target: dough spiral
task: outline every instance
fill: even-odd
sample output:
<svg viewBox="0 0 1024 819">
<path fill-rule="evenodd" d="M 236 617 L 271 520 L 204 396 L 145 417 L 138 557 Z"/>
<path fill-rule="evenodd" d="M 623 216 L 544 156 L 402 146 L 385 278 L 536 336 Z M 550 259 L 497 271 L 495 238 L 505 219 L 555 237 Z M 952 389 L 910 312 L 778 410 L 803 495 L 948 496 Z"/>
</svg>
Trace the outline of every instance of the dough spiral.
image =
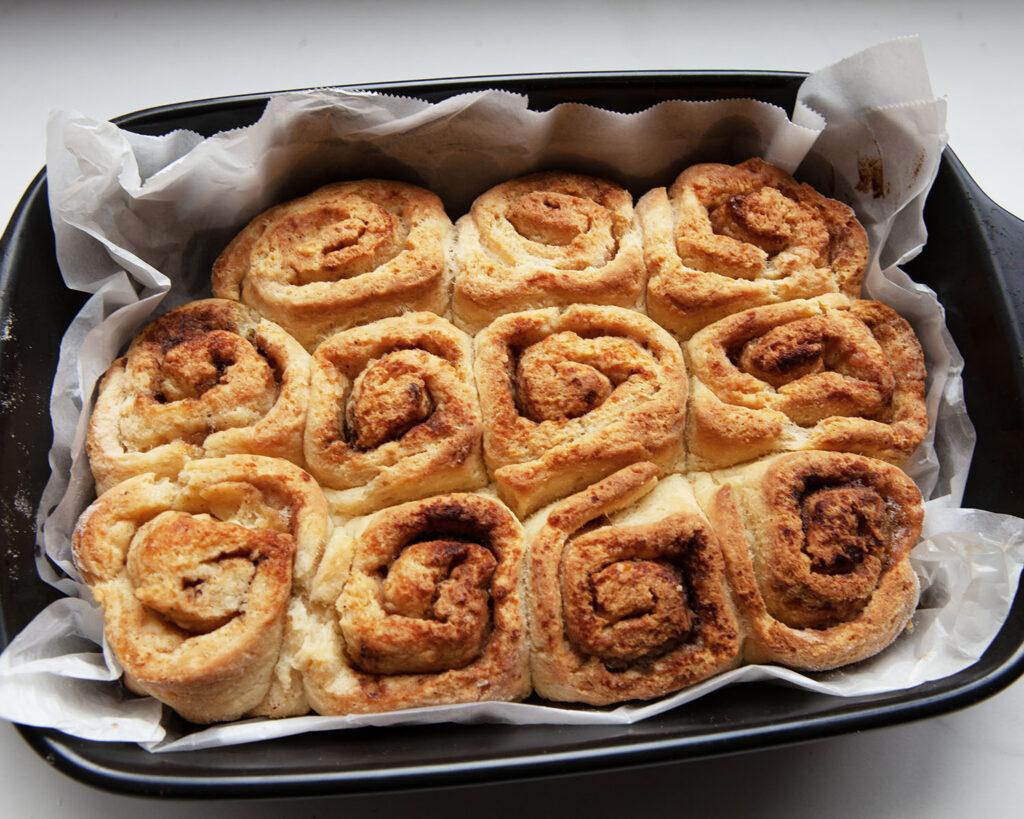
<svg viewBox="0 0 1024 819">
<path fill-rule="evenodd" d="M 754 308 L 718 321 L 695 334 L 686 345 L 692 384 L 686 431 L 690 468 L 718 468 L 777 451 L 808 449 L 854 451 L 902 465 L 924 438 L 928 423 L 925 402 L 925 370 L 922 348 L 908 323 L 884 304 L 834 295 Z"/>
<path fill-rule="evenodd" d="M 907 557 L 920 534 L 924 511 L 919 490 L 901 470 L 887 463 L 860 455 L 816 451 L 783 454 L 743 467 L 696 477 L 697 497 L 716 530 L 727 560 L 729 579 L 749 633 L 744 658 L 751 662 L 772 661 L 803 670 L 827 670 L 868 658 L 889 645 L 905 627 L 917 605 L 920 585 Z"/>
<path fill-rule="evenodd" d="M 922 351 L 907 322 L 883 304 L 857 299 L 867 257 L 866 237 L 851 211 L 756 158 L 737 166 L 697 165 L 633 205 L 630 192 L 606 180 L 560 171 L 531 174 L 491 188 L 454 227 L 436 195 L 411 185 L 374 179 L 333 184 L 259 215 L 229 244 L 213 267 L 213 298 L 185 305 L 149 326 L 103 379 L 87 440 L 100 496 L 75 529 L 74 558 L 105 610 L 108 636 L 133 691 L 153 694 L 189 719 L 203 722 L 258 715 L 370 713 L 435 705 L 526 698 L 532 687 L 549 700 L 599 705 L 664 696 L 747 661 L 825 670 L 869 657 L 893 641 L 912 614 L 919 590 L 905 555 L 921 529 L 921 496 L 898 466 L 927 432 Z"/>
<path fill-rule="evenodd" d="M 307 581 L 321 554 L 330 528 L 322 495 L 308 474 L 286 461 L 259 456 L 235 455 L 187 463 L 176 480 L 145 474 L 124 481 L 99 497 L 78 521 L 72 542 L 76 564 L 104 610 L 106 635 L 125 672 L 126 685 L 133 691 L 152 695 L 189 720 L 202 723 L 236 719 L 247 714 L 281 716 L 308 711 L 289 652 L 295 645 L 288 614 L 293 588 Z"/>
<path fill-rule="evenodd" d="M 849 206 L 828 198 L 761 159 L 753 158 L 735 166 L 709 163 L 688 167 L 669 188 L 655 188 L 644 195 L 636 207 L 644 233 L 644 246 L 649 275 L 647 305 L 649 316 L 684 339 L 719 318 L 754 306 L 835 292 L 854 298 L 859 296 L 868 256 L 868 242 L 865 232 Z"/>
<path fill-rule="evenodd" d="M 600 705 L 634 699 L 648 699 L 675 691 L 739 664 L 742 635 L 726 582 L 724 562 L 714 533 L 696 504 L 689 486 L 679 474 L 657 481 L 659 467 L 647 461 L 627 468 L 537 514 L 526 526 L 530 542 L 529 573 L 532 677 L 535 690 L 548 699 Z"/>
<path fill-rule="evenodd" d="M 173 478 L 190 459 L 245 453 L 281 457 L 301 463 L 303 430 L 307 408 L 309 376 L 309 355 L 286 332 L 244 305 L 222 299 L 208 299 L 185 304 L 151 323 L 134 339 L 125 356 L 114 361 L 103 378 L 89 425 L 87 444 L 90 463 L 100 493 L 129 477 L 146 472 Z"/>
<path fill-rule="evenodd" d="M 535 173 L 497 185 L 477 198 L 468 214 L 456 221 L 453 321 L 459 326 L 474 333 L 502 314 L 547 306 L 563 306 L 575 303 L 609 304 L 637 308 L 642 307 L 645 276 L 641 237 L 630 192 L 607 180 L 560 171 Z"/>
<path fill-rule="evenodd" d="M 523 546 L 521 525 L 507 509 L 492 498 L 456 492 L 402 504 L 348 523 L 329 547 L 309 595 L 302 661 L 306 693 L 314 708 L 321 714 L 361 713 L 448 703 L 523 699 L 529 690 L 522 576 Z"/>
<path fill-rule="evenodd" d="M 478 488 L 487 483 L 481 451 L 482 425 L 472 370 L 470 338 L 446 321 L 432 313 L 413 313 L 346 330 L 324 341 L 313 354 L 310 406 L 304 441 L 305 457 L 309 470 L 321 483 L 334 513 L 348 516 L 369 513 L 383 507 L 432 494 Z"/>
<path fill-rule="evenodd" d="M 424 189 L 396 181 L 368 179 L 331 184 L 305 196 L 277 206 L 256 217 L 225 249 L 213 266 L 213 295 L 242 301 L 287 330 L 310 351 L 330 334 L 362 323 L 412 310 L 429 310 L 442 315 L 448 307 L 450 280 L 446 257 L 452 225 L 438 196 Z"/>
<path fill-rule="evenodd" d="M 548 501 L 570 494 L 637 460 L 651 460 L 666 466 L 680 455 L 687 389 L 685 366 L 680 348 L 670 335 L 643 315 L 621 307 L 575 305 L 565 309 L 550 308 L 507 315 L 494 321 L 476 337 L 476 375 L 484 421 L 485 458 L 502 497 L 521 518 Z"/>
</svg>

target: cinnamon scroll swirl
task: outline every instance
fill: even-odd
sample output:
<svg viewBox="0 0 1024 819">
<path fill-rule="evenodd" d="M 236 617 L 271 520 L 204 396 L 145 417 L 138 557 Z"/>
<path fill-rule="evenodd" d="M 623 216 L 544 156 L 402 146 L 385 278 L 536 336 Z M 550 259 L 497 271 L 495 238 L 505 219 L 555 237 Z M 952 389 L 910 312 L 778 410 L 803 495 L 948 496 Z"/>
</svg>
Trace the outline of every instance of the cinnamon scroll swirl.
<svg viewBox="0 0 1024 819">
<path fill-rule="evenodd" d="M 73 538 L 73 554 L 81 574 L 104 609 L 106 638 L 124 668 L 126 685 L 134 692 L 152 695 L 189 720 L 203 723 L 236 719 L 244 715 L 287 716 L 309 710 L 290 653 L 296 647 L 288 607 L 294 587 L 307 583 L 324 547 L 330 526 L 322 494 L 308 474 L 287 461 L 259 456 L 235 455 L 187 463 L 176 480 L 145 474 L 124 481 L 99 497 L 78 521 Z"/>
<path fill-rule="evenodd" d="M 210 299 L 188 303 L 155 320 L 134 339 L 125 355 L 113 362 L 101 382 L 89 427 L 86 447 L 99 494 L 128 477 L 147 472 L 174 478 L 187 460 L 241 453 L 281 457 L 301 463 L 309 380 L 309 355 L 293 338 L 246 306 L 228 300 Z"/>
<path fill-rule="evenodd" d="M 691 469 L 722 467 L 774 452 L 802 449 L 853 451 L 902 465 L 926 435 L 928 422 L 925 404 L 925 369 L 922 349 L 909 324 L 885 304 L 835 295 L 754 308 L 718 321 L 694 335 L 685 346 L 692 380 L 687 422 L 687 440 Z"/>
<path fill-rule="evenodd" d="M 474 333 L 502 314 L 547 306 L 563 306 L 575 303 L 610 304 L 641 309 L 646 278 L 641 237 L 630 192 L 609 180 L 552 170 L 507 181 L 478 196 L 468 213 L 456 222 L 453 321 L 459 326 Z"/>
<path fill-rule="evenodd" d="M 321 340 L 336 332 L 366 322 L 412 310 L 429 310 L 442 315 L 448 307 L 450 283 L 447 254 L 452 225 L 438 196 L 424 189 L 401 182 L 371 179 L 333 183 L 301 198 L 274 207 L 255 218 L 227 247 L 213 265 L 213 295 L 243 301 L 291 333 L 311 352 Z"/>
<path fill-rule="evenodd" d="M 816 451 L 784 454 L 732 470 L 695 476 L 696 495 L 714 527 L 725 554 L 729 578 L 748 634 L 743 656 L 747 662 L 775 662 L 801 670 L 827 670 L 866 659 L 889 645 L 904 629 L 916 608 L 920 585 L 907 557 L 921 532 L 923 509 L 919 490 L 901 470 L 885 462 L 853 454 Z"/>
<path fill-rule="evenodd" d="M 694 165 L 681 173 L 669 188 L 655 188 L 645 194 L 636 206 L 644 234 L 644 247 L 649 276 L 647 307 L 650 316 L 685 340 L 700 328 L 725 316 L 754 306 L 835 292 L 854 298 L 859 296 L 868 257 L 868 239 L 850 207 L 828 198 L 761 159 L 753 158 L 735 166 L 712 163 Z"/>
<path fill-rule="evenodd" d="M 338 333 L 319 345 L 313 356 L 310 403 L 304 447 L 308 469 L 322 484 L 333 513 L 345 516 L 366 514 L 389 505 L 444 492 L 478 488 L 488 483 L 481 452 L 482 426 L 471 361 L 471 339 L 448 322 L 432 313 L 414 313 L 387 319 Z"/>
<path fill-rule="evenodd" d="M 633 465 L 535 515 L 528 523 L 531 644 L 531 673 L 535 690 L 546 699 L 601 705 L 635 699 L 647 699 L 673 692 L 739 664 L 741 637 L 739 622 L 726 582 L 725 566 L 715 533 L 696 504 L 686 479 L 676 474 L 658 481 L 659 468 L 650 462 Z"/>
<path fill-rule="evenodd" d="M 529 693 L 526 634 L 522 580 L 523 543 L 521 526 L 508 509 L 494 499 L 477 494 L 454 493 L 406 503 L 348 523 L 333 540 L 318 571 L 309 596 L 301 661 L 307 698 L 320 714 L 365 713 L 433 705 L 496 700 L 519 700 Z"/>
<path fill-rule="evenodd" d="M 552 500 L 570 494 L 638 460 L 650 460 L 663 465 L 673 464 L 680 456 L 687 390 L 685 366 L 680 348 L 670 335 L 640 313 L 613 306 L 575 305 L 565 309 L 550 308 L 507 315 L 496 320 L 475 338 L 475 369 L 484 421 L 485 459 L 503 499 L 521 517 Z"/>
</svg>

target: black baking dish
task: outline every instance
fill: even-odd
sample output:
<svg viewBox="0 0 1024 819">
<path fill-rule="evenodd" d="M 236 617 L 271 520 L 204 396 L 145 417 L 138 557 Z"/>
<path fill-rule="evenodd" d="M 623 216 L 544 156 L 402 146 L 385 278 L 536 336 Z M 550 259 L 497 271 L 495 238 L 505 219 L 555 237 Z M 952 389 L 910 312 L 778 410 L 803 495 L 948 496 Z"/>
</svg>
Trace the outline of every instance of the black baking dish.
<svg viewBox="0 0 1024 819">
<path fill-rule="evenodd" d="M 1007 686 L 1024 671 L 1024 595 L 1019 591 L 1007 621 L 980 661 L 958 674 L 903 691 L 868 697 L 836 698 L 759 683 L 727 687 L 685 707 L 627 727 L 456 725 L 382 728 L 308 734 L 230 748 L 152 755 L 134 744 L 82 741 L 53 730 L 19 726 L 21 733 L 43 757 L 65 773 L 93 785 L 134 794 L 206 798 L 305 795 L 475 783 L 685 760 L 796 742 L 931 716 L 969 705 Z M 963 505 L 1024 517 L 1024 491 L 1019 482 L 1019 464 L 1024 461 L 1024 272 L 1024 224 L 986 198 L 951 151 L 946 150 L 924 214 L 930 237 L 924 252 L 904 268 L 911 277 L 932 287 L 945 307 L 948 326 L 965 359 L 964 390 L 979 439 Z M 49 473 L 49 398 L 61 337 L 86 297 L 65 288 L 58 271 L 43 172 L 23 197 L 0 243 L 0 486 L 5 538 L 0 576 L 0 626 L 4 645 L 57 595 L 36 573 L 34 517 L 25 510 L 37 502 Z M 382 85 L 362 88 L 435 100 L 481 88 L 500 88 L 527 94 L 532 108 L 545 109 L 562 102 L 581 102 L 630 113 L 671 98 L 699 100 L 750 97 L 777 104 L 791 111 L 803 74 L 723 73 L 646 73 L 493 77 Z M 256 95 L 185 103 L 126 115 L 117 124 L 143 134 L 162 134 L 183 127 L 206 135 L 256 122 L 270 96 Z"/>
</svg>

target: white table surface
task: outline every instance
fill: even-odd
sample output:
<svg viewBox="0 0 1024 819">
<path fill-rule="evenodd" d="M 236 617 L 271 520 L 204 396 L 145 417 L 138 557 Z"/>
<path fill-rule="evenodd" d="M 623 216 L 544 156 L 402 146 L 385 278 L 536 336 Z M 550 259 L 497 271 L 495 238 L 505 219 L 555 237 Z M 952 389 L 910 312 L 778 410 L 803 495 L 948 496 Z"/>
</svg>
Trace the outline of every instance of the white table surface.
<svg viewBox="0 0 1024 819">
<path fill-rule="evenodd" d="M 877 42 L 914 33 L 921 36 L 936 94 L 948 99 L 950 144 L 985 192 L 1013 213 L 1024 216 L 1024 119 L 1020 87 L 1024 58 L 1024 4 L 986 0 L 971 3 L 855 0 L 704 3 L 614 2 L 568 3 L 528 0 L 499 5 L 469 2 L 289 2 L 65 3 L 0 0 L 0 221 L 3 226 L 44 160 L 44 127 L 50 109 L 67 108 L 104 119 L 151 106 L 199 98 L 325 85 L 489 74 L 618 70 L 723 69 L 812 71 Z M 31 750 L 12 726 L 0 721 L 0 813 L 13 817 L 119 817 L 142 811 L 149 817 L 320 816 L 341 811 L 348 817 L 457 810 L 465 815 L 522 816 L 559 804 L 596 815 L 639 815 L 651 809 L 675 813 L 846 817 L 1024 815 L 1019 787 L 1024 753 L 1024 681 L 969 709 L 928 720 L 785 748 L 646 770 L 450 791 L 275 803 L 145 801 L 93 790 L 53 770 Z"/>
</svg>

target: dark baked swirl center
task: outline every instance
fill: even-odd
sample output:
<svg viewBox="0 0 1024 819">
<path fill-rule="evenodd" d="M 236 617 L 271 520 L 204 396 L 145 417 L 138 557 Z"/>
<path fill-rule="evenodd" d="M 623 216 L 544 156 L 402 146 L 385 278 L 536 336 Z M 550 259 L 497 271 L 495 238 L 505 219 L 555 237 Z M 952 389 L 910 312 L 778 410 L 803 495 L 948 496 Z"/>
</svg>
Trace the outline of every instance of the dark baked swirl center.
<svg viewBox="0 0 1024 819">
<path fill-rule="evenodd" d="M 435 407 L 424 371 L 410 362 L 404 350 L 386 355 L 369 365 L 356 379 L 347 405 L 346 422 L 353 445 L 359 449 L 370 450 L 390 440 L 397 440 L 415 426 L 429 419 Z"/>
<path fill-rule="evenodd" d="M 498 561 L 489 549 L 477 543 L 450 539 L 441 534 L 437 538 L 413 543 L 404 548 L 387 569 L 381 581 L 379 617 L 364 618 L 358 629 L 350 628 L 346 633 L 348 650 L 354 663 L 365 672 L 380 674 L 432 673 L 465 667 L 483 654 L 492 630 L 490 588 Z"/>
<path fill-rule="evenodd" d="M 281 255 L 284 268 L 291 270 L 300 285 L 352 278 L 374 269 L 397 252 L 396 233 L 401 229 L 398 220 L 385 207 L 352 196 L 351 201 L 326 204 L 292 213 L 269 227 L 261 241 Z"/>
<path fill-rule="evenodd" d="M 522 416 L 537 423 L 548 421 L 562 421 L 581 417 L 603 405 L 623 383 L 631 379 L 637 386 L 654 380 L 653 364 L 648 354 L 636 343 L 628 339 L 611 337 L 583 338 L 571 331 L 553 334 L 525 348 L 518 357 L 514 373 L 517 407 Z"/>
<path fill-rule="evenodd" d="M 268 400 L 274 399 L 275 377 L 268 363 L 249 342 L 237 335 L 223 331 L 214 331 L 204 335 L 187 339 L 167 351 L 159 367 L 159 384 L 155 386 L 154 395 L 160 403 L 200 398 L 219 384 L 231 382 L 235 365 L 246 372 L 245 378 L 262 382 Z"/>
<path fill-rule="evenodd" d="M 188 632 L 195 634 L 213 631 L 245 611 L 251 587 L 261 561 L 292 554 L 294 541 L 290 535 L 263 530 L 252 530 L 233 523 L 176 512 L 164 512 L 140 530 L 133 542 L 127 558 L 127 571 L 136 597 L 144 606 Z"/>
<path fill-rule="evenodd" d="M 600 658 L 609 669 L 624 668 L 627 664 L 654 658 L 672 650 L 692 634 L 697 624 L 695 613 L 691 610 L 687 580 L 695 539 L 701 536 L 684 522 L 670 520 L 668 524 L 640 527 L 604 527 L 581 535 L 569 543 L 564 553 L 561 572 L 563 607 L 566 631 L 577 651 Z"/>
<path fill-rule="evenodd" d="M 563 246 L 571 244 L 577 236 L 587 233 L 591 228 L 593 211 L 600 206 L 589 200 L 554 191 L 535 191 L 519 197 L 509 206 L 506 217 L 520 235 L 531 241 L 548 245 Z"/>
<path fill-rule="evenodd" d="M 729 354 L 730 359 L 740 371 L 752 376 L 776 390 L 781 402 L 777 407 L 798 424 L 813 424 L 828 416 L 852 416 L 882 420 L 891 413 L 896 380 L 884 351 L 865 325 L 852 316 L 834 312 L 829 314 L 801 318 L 778 325 L 740 343 Z"/>
<path fill-rule="evenodd" d="M 829 244 L 829 233 L 813 210 L 789 198 L 775 188 L 764 187 L 751 192 L 730 197 L 725 203 L 709 211 L 709 219 L 716 233 L 756 246 L 773 257 L 798 242 L 803 246 L 813 248 L 823 260 Z"/>
<path fill-rule="evenodd" d="M 827 574 L 847 574 L 868 560 L 878 564 L 877 571 L 882 568 L 879 558 L 887 541 L 885 505 L 877 493 L 867 488 L 848 486 L 822 489 L 811 493 L 803 499 L 801 510 L 805 541 L 804 550 L 810 559 L 812 571 Z"/>
</svg>

